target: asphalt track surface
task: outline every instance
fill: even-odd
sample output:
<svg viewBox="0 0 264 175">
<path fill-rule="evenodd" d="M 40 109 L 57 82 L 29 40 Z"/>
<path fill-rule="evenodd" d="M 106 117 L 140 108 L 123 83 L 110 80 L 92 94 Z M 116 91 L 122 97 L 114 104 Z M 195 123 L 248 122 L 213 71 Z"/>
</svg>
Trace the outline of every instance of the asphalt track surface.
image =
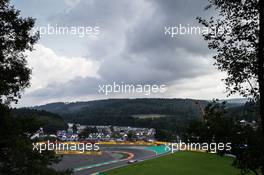
<svg viewBox="0 0 264 175">
<path fill-rule="evenodd" d="M 123 166 L 128 165 L 128 160 L 123 160 L 123 161 L 113 156 L 113 152 L 117 151 L 120 152 L 126 152 L 131 153 L 135 156 L 130 160 L 136 160 L 140 161 L 148 159 L 150 159 L 156 156 L 156 153 L 152 151 L 144 149 L 144 146 L 107 146 L 103 147 L 100 147 L 102 154 L 101 156 L 81 155 L 64 155 L 62 160 L 59 164 L 52 166 L 56 169 L 59 170 L 63 170 L 68 168 L 73 169 L 75 170 L 74 175 L 87 175 L 112 169 Z"/>
</svg>

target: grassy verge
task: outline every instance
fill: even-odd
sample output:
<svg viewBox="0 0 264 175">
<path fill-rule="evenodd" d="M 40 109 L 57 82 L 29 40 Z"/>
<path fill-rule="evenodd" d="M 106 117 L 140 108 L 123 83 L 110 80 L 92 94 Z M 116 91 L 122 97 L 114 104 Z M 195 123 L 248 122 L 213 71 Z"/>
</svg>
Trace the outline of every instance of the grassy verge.
<svg viewBox="0 0 264 175">
<path fill-rule="evenodd" d="M 177 153 L 146 161 L 120 168 L 112 170 L 103 174 L 110 175 L 168 175 L 235 175 L 239 174 L 239 170 L 238 170 L 231 166 L 233 159 L 226 157 L 221 157 L 216 155 L 204 153 L 192 152 L 177 152 Z"/>
</svg>

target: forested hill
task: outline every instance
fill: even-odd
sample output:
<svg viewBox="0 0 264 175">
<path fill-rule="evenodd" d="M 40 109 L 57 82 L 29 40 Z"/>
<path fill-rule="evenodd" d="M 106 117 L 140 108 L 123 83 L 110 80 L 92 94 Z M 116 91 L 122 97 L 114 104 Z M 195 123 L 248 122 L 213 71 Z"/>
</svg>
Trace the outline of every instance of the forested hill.
<svg viewBox="0 0 264 175">
<path fill-rule="evenodd" d="M 143 98 L 141 99 L 114 99 L 98 100 L 85 102 L 63 103 L 62 102 L 56 103 L 52 103 L 40 106 L 33 107 L 34 109 L 41 110 L 45 110 L 51 112 L 56 113 L 62 116 L 66 121 L 84 123 L 82 124 L 92 123 L 99 124 L 116 123 L 113 121 L 118 120 L 117 123 L 123 123 L 119 120 L 127 119 L 125 123 L 130 121 L 127 120 L 132 117 L 138 116 L 142 118 L 146 118 L 154 116 L 155 118 L 159 117 L 174 117 L 182 119 L 190 119 L 199 118 L 201 115 L 201 109 L 207 105 L 208 101 L 203 100 L 183 99 L 171 99 Z"/>
<path fill-rule="evenodd" d="M 57 114 L 56 114 L 42 110 L 31 109 L 27 108 L 21 108 L 17 109 L 15 108 L 11 110 L 11 111 L 14 117 L 15 117 L 34 118 L 41 123 L 41 125 L 45 133 L 49 133 L 52 134 L 56 133 L 57 130 L 62 130 L 67 129 L 67 124 L 62 117 Z"/>
<path fill-rule="evenodd" d="M 72 122 L 87 125 L 112 125 L 125 126 L 148 127 L 159 129 L 170 133 L 169 135 L 184 133 L 189 122 L 198 119 L 202 116 L 201 108 L 204 108 L 209 102 L 204 100 L 182 99 L 152 99 L 112 99 L 70 103 L 54 103 L 32 107 L 35 110 L 43 110 L 58 114 L 67 122 Z M 227 117 L 230 117 L 238 119 L 253 119 L 252 114 L 248 112 L 244 106 L 244 103 L 227 103 L 228 110 Z"/>
<path fill-rule="evenodd" d="M 199 100 L 200 101 L 188 99 L 154 99 L 146 98 L 144 99 L 113 99 L 90 101 L 86 102 L 64 103 L 54 103 L 48 104 L 41 106 L 36 106 L 32 108 L 40 110 L 45 110 L 51 112 L 61 114 L 68 114 L 81 116 L 92 117 L 97 114 L 108 115 L 122 115 L 145 114 L 156 114 L 173 115 L 177 115 L 186 114 L 187 111 L 191 115 L 200 115 L 199 106 L 200 105 L 204 107 L 207 103 L 207 101 Z"/>
</svg>

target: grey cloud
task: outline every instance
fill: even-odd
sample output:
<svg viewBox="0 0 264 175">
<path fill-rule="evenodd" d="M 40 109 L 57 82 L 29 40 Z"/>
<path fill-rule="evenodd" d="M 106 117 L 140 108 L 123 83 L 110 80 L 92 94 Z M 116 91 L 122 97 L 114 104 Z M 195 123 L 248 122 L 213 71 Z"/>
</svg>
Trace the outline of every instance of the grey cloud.
<svg viewBox="0 0 264 175">
<path fill-rule="evenodd" d="M 96 93 L 98 90 L 98 85 L 103 81 L 96 78 L 86 78 L 78 77 L 65 83 L 59 83 L 51 84 L 47 85 L 47 87 L 34 91 L 28 94 L 27 96 L 33 97 L 46 99 L 60 97 L 68 97 L 81 95 L 88 94 Z"/>
<path fill-rule="evenodd" d="M 174 83 L 182 79 L 191 78 L 211 73 L 213 70 L 207 59 L 211 54 L 201 36 L 195 35 L 178 36 L 174 39 L 164 35 L 164 27 L 182 24 L 198 25 L 195 19 L 197 16 L 212 15 L 211 11 L 207 13 L 203 10 L 207 3 L 207 0 L 157 0 L 153 1 L 147 0 L 135 0 L 131 1 L 117 0 L 94 0 L 84 1 L 84 0 L 68 11 L 63 11 L 51 16 L 50 20 L 67 25 L 97 25 L 101 27 L 101 34 L 97 40 L 91 41 L 87 41 L 87 54 L 94 59 L 103 60 L 102 64 L 99 70 L 99 74 L 102 79 L 81 78 L 77 78 L 64 84 L 56 85 L 51 85 L 44 89 L 30 94 L 33 96 L 41 96 L 51 98 L 54 96 L 76 96 L 86 94 L 94 93 L 98 84 L 106 82 L 115 82 L 143 83 L 156 82 L 168 84 Z M 64 90 L 60 90 L 62 86 Z"/>
</svg>

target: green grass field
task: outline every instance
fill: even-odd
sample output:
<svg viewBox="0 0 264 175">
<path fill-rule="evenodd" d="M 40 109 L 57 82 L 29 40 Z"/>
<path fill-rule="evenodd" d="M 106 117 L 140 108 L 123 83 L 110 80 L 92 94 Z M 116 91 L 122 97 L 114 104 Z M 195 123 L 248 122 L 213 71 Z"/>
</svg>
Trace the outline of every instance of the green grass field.
<svg viewBox="0 0 264 175">
<path fill-rule="evenodd" d="M 236 169 L 231 166 L 232 162 L 232 159 L 227 157 L 221 157 L 216 155 L 204 153 L 192 152 L 177 152 L 177 153 L 150 160 L 134 164 L 116 169 L 115 169 L 103 174 L 110 175 L 235 175 L 239 174 L 239 170 Z"/>
</svg>

